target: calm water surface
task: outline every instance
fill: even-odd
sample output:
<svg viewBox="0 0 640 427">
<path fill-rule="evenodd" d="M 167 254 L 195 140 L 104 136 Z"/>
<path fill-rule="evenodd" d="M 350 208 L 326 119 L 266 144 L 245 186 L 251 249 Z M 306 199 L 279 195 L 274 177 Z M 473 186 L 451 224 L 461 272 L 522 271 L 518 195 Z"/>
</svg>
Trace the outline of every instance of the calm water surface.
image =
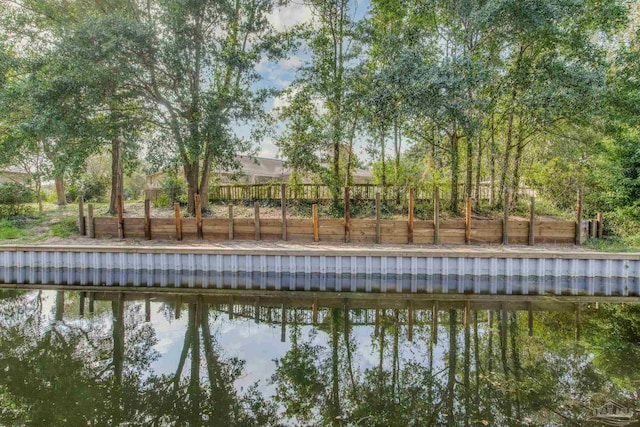
<svg viewBox="0 0 640 427">
<path fill-rule="evenodd" d="M 444 297 L 439 300 L 388 295 L 361 297 L 300 297 L 285 293 L 185 294 L 32 290 L 26 291 L 0 290 L 0 425 L 69 426 L 96 425 L 327 426 L 524 426 L 632 425 L 640 387 L 640 304 L 598 303 L 586 300 L 496 298 Z M 594 410 L 614 401 L 596 418 Z"/>
</svg>

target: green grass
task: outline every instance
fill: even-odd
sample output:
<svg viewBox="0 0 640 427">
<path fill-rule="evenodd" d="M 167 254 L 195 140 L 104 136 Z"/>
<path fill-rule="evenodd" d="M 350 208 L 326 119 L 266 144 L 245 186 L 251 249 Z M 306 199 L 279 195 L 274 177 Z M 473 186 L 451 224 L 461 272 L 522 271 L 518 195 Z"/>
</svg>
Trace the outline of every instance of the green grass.
<svg viewBox="0 0 640 427">
<path fill-rule="evenodd" d="M 62 218 L 58 223 L 54 223 L 50 226 L 49 235 L 57 237 L 66 238 L 78 232 L 75 218 Z"/>
<path fill-rule="evenodd" d="M 14 222 L 8 219 L 0 219 L 0 240 L 12 240 L 20 238 L 26 235 L 26 230 L 17 226 Z"/>
<path fill-rule="evenodd" d="M 607 237 L 601 240 L 589 238 L 585 245 L 586 246 L 592 249 L 604 252 L 640 252 L 640 235 L 629 235 L 631 236 L 619 237 Z"/>
</svg>

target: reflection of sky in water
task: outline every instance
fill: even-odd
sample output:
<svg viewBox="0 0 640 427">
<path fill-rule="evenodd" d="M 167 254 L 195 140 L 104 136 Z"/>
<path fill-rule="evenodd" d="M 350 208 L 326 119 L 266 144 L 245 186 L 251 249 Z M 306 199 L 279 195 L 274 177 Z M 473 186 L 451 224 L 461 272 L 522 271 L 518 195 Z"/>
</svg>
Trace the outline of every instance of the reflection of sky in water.
<svg viewBox="0 0 640 427">
<path fill-rule="evenodd" d="M 473 318 L 478 314 L 479 360 L 481 368 L 477 381 L 481 385 L 482 397 L 492 411 L 503 411 L 505 402 L 517 399 L 518 393 L 527 393 L 527 419 L 534 419 L 536 425 L 566 425 L 556 422 L 564 416 L 578 417 L 578 426 L 585 420 L 585 410 L 604 403 L 605 399 L 613 398 L 629 402 L 637 393 L 635 385 L 640 379 L 635 372 L 640 355 L 640 304 L 604 304 L 602 310 L 584 298 L 578 313 L 578 303 L 555 298 L 513 299 L 507 302 L 492 297 L 450 302 L 440 296 L 438 342 L 433 348 L 433 382 L 428 375 L 432 296 L 417 295 L 411 298 L 414 309 L 413 343 L 407 339 L 406 295 L 386 295 L 378 299 L 354 298 L 348 303 L 358 307 L 349 310 L 349 318 L 353 322 L 349 338 L 353 346 L 354 382 L 349 379 L 345 347 L 342 297 L 320 299 L 318 326 L 299 325 L 300 343 L 312 340 L 311 345 L 320 347 L 320 354 L 308 363 L 318 365 L 323 397 L 314 409 L 314 417 L 330 403 L 332 346 L 330 332 L 332 318 L 337 329 L 340 391 L 341 397 L 348 403 L 343 409 L 347 415 L 358 408 L 360 400 L 350 398 L 351 384 L 356 383 L 364 395 L 364 411 L 376 409 L 376 398 L 395 404 L 389 389 L 376 389 L 379 358 L 379 337 L 374 336 L 375 309 L 362 309 L 382 302 L 386 316 L 381 320 L 380 331 L 386 325 L 383 369 L 388 376 L 393 370 L 394 315 L 399 314 L 400 326 L 398 347 L 399 373 L 398 387 L 405 387 L 400 393 L 407 403 L 415 395 L 417 401 L 425 401 L 425 390 L 433 386 L 440 406 L 446 404 L 451 375 L 449 350 L 456 347 L 455 392 L 454 416 L 466 417 L 464 374 L 471 371 L 471 382 L 475 381 L 474 339 Z M 82 362 L 90 369 L 98 358 L 103 367 L 115 357 L 116 330 L 112 312 L 119 304 L 110 302 L 122 297 L 125 302 L 125 339 L 128 350 L 134 351 L 144 336 L 158 341 L 153 345 L 159 357 L 139 373 L 144 380 L 164 375 L 170 380 L 178 368 L 189 323 L 189 309 L 194 317 L 194 295 L 181 297 L 181 318 L 175 319 L 175 303 L 172 295 L 152 293 L 150 305 L 151 324 L 144 324 L 145 306 L 142 293 L 96 293 L 95 316 L 90 316 L 86 300 L 85 319 L 79 316 L 79 293 L 66 291 L 63 323 L 55 325 L 60 293 L 43 290 L 41 320 L 34 336 L 27 327 L 23 332 L 28 340 L 11 342 L 11 348 L 20 348 L 23 342 L 46 346 L 45 336 L 52 330 L 64 335 L 78 326 L 95 338 L 101 352 L 92 352 L 80 336 L 79 349 L 89 357 Z M 279 322 L 283 294 L 270 294 L 259 300 L 261 323 L 256 324 L 253 317 L 257 301 L 255 296 L 238 292 L 233 294 L 235 318 L 229 320 L 229 298 L 208 294 L 199 299 L 208 307 L 209 325 L 214 338 L 214 347 L 223 362 L 236 358 L 244 363 L 244 368 L 233 384 L 240 395 L 257 383 L 259 393 L 268 399 L 275 397 L 278 387 L 270 382 L 277 369 L 275 361 L 291 355 L 291 334 L 294 328 L 293 317 L 304 323 L 312 320 L 311 299 L 287 297 L 286 342 L 281 342 L 280 323 L 269 325 L 264 318 Z M 5 314 L 18 307 L 17 316 L 33 311 L 38 305 L 38 291 L 0 298 L 1 319 L 9 329 L 21 321 Z M 470 364 L 465 366 L 464 304 L 470 307 Z M 520 376 L 524 383 L 521 391 L 514 380 L 515 350 L 523 367 Z M 449 336 L 451 311 L 455 313 L 456 346 L 451 346 Z M 206 360 L 201 356 L 200 379 L 205 388 L 209 379 Z M 527 310 L 530 306 L 534 315 L 534 337 L 528 337 Z M 12 362 L 18 371 L 30 373 L 31 368 L 18 358 Z M 502 342 L 500 332 L 506 324 L 507 328 L 506 351 L 501 358 Z M 567 412 L 557 418 L 552 411 L 537 406 L 536 398 L 553 410 Z M 182 374 L 186 380 L 190 377 L 190 350 Z M 494 328 L 492 334 L 487 327 L 489 308 L 494 314 Z M 288 401 L 275 401 L 283 418 Z M 7 330 L 0 330 L 0 338 L 14 340 L 21 335 L 6 335 Z M 386 413 L 387 408 L 380 412 L 387 421 L 403 415 Z M 584 324 L 579 345 L 575 340 L 579 324 Z M 281 376 L 280 387 L 295 387 Z M 19 384 L 15 392 L 32 391 Z M 504 421 L 509 416 L 501 412 L 496 420 Z M 505 359 L 510 366 L 509 375 L 505 375 Z M 423 404 L 413 410 L 429 411 Z M 148 392 L 141 383 L 140 394 Z M 447 418 L 440 411 L 439 422 Z M 0 399 L 8 395 L 0 389 Z M 43 357 L 39 352 L 32 360 Z M 107 367 L 110 376 L 113 368 Z"/>
</svg>

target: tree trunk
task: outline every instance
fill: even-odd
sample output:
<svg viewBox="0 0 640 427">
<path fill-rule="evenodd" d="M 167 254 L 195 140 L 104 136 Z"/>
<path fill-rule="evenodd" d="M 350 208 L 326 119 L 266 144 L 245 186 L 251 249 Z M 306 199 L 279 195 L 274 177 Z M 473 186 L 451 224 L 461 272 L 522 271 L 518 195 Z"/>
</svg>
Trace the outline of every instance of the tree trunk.
<svg viewBox="0 0 640 427">
<path fill-rule="evenodd" d="M 188 392 L 191 403 L 191 415 L 192 425 L 196 426 L 201 425 L 200 396 L 201 393 L 200 388 L 200 349 L 199 324 L 200 320 L 197 314 L 198 308 L 198 304 L 189 304 L 189 323 L 193 325 L 192 330 L 194 331 L 193 338 L 191 343 L 192 347 L 191 352 L 191 366 L 189 387 Z"/>
<path fill-rule="evenodd" d="M 474 194 L 476 206 L 478 206 L 480 202 L 480 189 L 481 175 L 482 157 L 483 151 L 482 134 L 478 134 L 478 148 L 476 162 L 476 166 L 475 189 Z"/>
<path fill-rule="evenodd" d="M 522 157 L 524 149 L 524 144 L 522 132 L 522 121 L 520 120 L 518 124 L 518 132 L 516 146 L 516 152 L 514 160 L 514 167 L 512 189 L 512 203 L 515 205 L 517 202 L 519 197 L 520 177 L 520 173 Z"/>
<path fill-rule="evenodd" d="M 199 166 L 198 162 L 192 162 L 184 165 L 184 173 L 188 188 L 187 211 L 191 216 L 195 216 L 195 195 L 199 193 L 200 189 L 199 182 Z"/>
<path fill-rule="evenodd" d="M 491 120 L 491 129 L 489 159 L 489 172 L 490 176 L 489 181 L 490 188 L 489 199 L 489 204 L 492 209 L 495 205 L 495 198 L 496 194 L 495 183 L 495 170 L 496 152 L 495 135 L 494 120 L 494 116 L 492 113 Z"/>
<path fill-rule="evenodd" d="M 112 138 L 111 155 L 111 192 L 109 210 L 109 214 L 115 214 L 117 210 L 116 204 L 118 195 L 122 196 L 123 192 L 123 175 L 122 152 L 122 142 L 119 136 Z"/>
<path fill-rule="evenodd" d="M 451 148 L 450 146 L 451 154 L 451 186 L 450 209 L 451 213 L 458 213 L 458 190 L 459 174 L 458 170 L 459 164 L 459 158 L 458 135 L 456 130 L 449 134 L 450 140 Z"/>
<path fill-rule="evenodd" d="M 60 207 L 66 205 L 66 196 L 63 178 L 62 174 L 61 176 L 59 176 L 55 177 L 55 184 L 57 199 L 57 203 Z"/>
<path fill-rule="evenodd" d="M 473 138 L 469 134 L 466 139 L 466 168 L 465 191 L 465 196 L 469 198 L 472 196 L 473 186 Z"/>
</svg>

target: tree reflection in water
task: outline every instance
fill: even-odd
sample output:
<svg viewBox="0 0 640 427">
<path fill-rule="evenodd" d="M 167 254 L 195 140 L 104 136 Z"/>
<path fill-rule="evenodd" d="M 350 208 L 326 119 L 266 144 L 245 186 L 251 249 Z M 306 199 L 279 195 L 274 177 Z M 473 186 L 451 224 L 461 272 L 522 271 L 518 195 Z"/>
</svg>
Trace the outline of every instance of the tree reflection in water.
<svg viewBox="0 0 640 427">
<path fill-rule="evenodd" d="M 282 425 L 343 426 L 588 425 L 593 409 L 612 400 L 627 407 L 637 408 L 640 353 L 640 304 L 595 303 L 584 300 L 565 302 L 541 300 L 458 300 L 442 298 L 436 304 L 425 296 L 413 299 L 409 310 L 405 299 L 389 295 L 375 301 L 332 297 L 316 300 L 290 297 L 283 301 L 280 293 L 259 298 L 238 292 L 234 296 L 143 294 L 106 291 L 89 296 L 91 314 L 84 316 L 85 294 L 71 291 L 0 291 L 0 425 L 162 425 L 269 426 Z M 153 366 L 160 358 L 157 331 L 149 309 L 174 321 L 185 310 L 184 320 L 171 324 L 184 332 L 173 373 L 159 373 Z M 256 333 L 271 336 L 270 328 L 286 327 L 287 344 L 269 348 L 270 365 L 266 372 L 247 372 L 247 363 L 265 357 L 259 343 L 236 332 L 247 329 L 250 319 L 260 323 Z M 222 343 L 243 341 L 245 351 L 231 350 Z M 238 384 L 247 377 L 263 379 L 244 389 Z"/>
</svg>

